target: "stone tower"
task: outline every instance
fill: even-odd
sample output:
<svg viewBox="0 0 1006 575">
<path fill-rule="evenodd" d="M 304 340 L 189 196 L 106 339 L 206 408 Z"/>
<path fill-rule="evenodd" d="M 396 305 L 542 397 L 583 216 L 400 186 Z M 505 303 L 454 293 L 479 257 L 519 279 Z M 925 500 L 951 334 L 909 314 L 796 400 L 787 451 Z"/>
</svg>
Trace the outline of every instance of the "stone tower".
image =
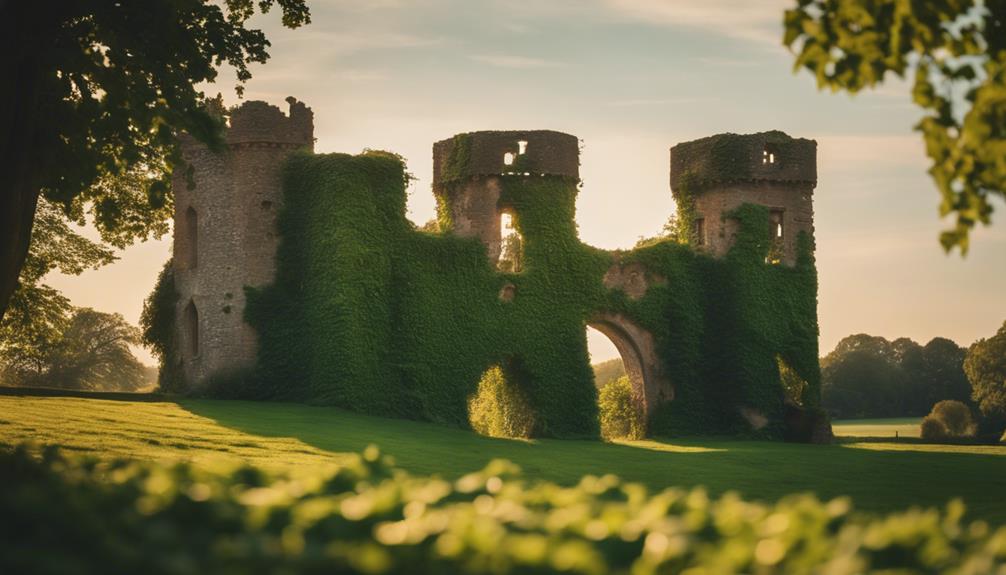
<svg viewBox="0 0 1006 575">
<path fill-rule="evenodd" d="M 817 182 L 816 161 L 816 141 L 793 138 L 778 130 L 749 135 L 721 134 L 676 145 L 670 150 L 671 162 L 670 178 L 672 190 L 680 211 L 690 201 L 694 202 L 691 232 L 692 243 L 698 249 L 715 257 L 723 256 L 732 245 L 737 231 L 737 222 L 728 217 L 729 212 L 745 203 L 762 205 L 770 209 L 771 233 L 774 244 L 773 252 L 780 263 L 792 266 L 797 258 L 797 236 L 804 231 L 813 239 L 813 192 Z"/>
<path fill-rule="evenodd" d="M 173 260 L 175 285 L 179 296 L 176 309 L 176 337 L 185 380 L 191 386 L 199 387 L 210 375 L 253 366 L 257 352 L 255 332 L 244 322 L 245 286 L 259 287 L 272 283 L 275 273 L 275 256 L 278 243 L 276 217 L 282 202 L 281 168 L 287 156 L 297 149 L 313 149 L 313 112 L 303 104 L 289 97 L 289 115 L 266 102 L 250 101 L 232 110 L 223 151 L 215 152 L 186 135 L 181 140 L 184 161 L 192 168 L 195 187 L 190 189 L 183 169 L 177 170 L 173 185 L 175 199 Z"/>
<path fill-rule="evenodd" d="M 447 210 L 451 221 L 451 233 L 464 237 L 477 237 L 485 244 L 490 261 L 496 262 L 501 255 L 502 216 L 511 209 L 500 201 L 501 191 L 500 179 L 508 177 L 539 177 L 543 175 L 557 175 L 579 180 L 579 144 L 576 136 L 549 130 L 530 131 L 484 131 L 462 134 L 435 143 L 433 147 L 433 182 L 434 192 L 443 208 Z"/>
</svg>

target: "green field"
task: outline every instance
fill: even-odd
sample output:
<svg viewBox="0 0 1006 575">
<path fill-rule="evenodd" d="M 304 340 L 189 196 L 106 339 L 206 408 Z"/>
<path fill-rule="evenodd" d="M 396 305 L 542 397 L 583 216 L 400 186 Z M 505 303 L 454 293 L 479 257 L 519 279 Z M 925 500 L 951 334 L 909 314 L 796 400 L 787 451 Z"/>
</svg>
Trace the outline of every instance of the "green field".
<svg viewBox="0 0 1006 575">
<path fill-rule="evenodd" d="M 705 485 L 713 495 L 734 490 L 748 498 L 772 501 L 792 492 L 812 492 L 823 498 L 850 495 L 857 508 L 870 511 L 886 511 L 917 506 L 939 506 L 958 496 L 966 502 L 970 516 L 1006 524 L 1006 507 L 1001 494 L 1006 468 L 1006 446 L 947 446 L 846 439 L 838 445 L 822 446 L 716 439 L 694 440 L 654 440 L 609 444 L 598 442 L 559 440 L 518 441 L 486 438 L 467 431 L 425 423 L 369 417 L 336 409 L 292 404 L 202 400 L 140 401 L 0 395 L 0 443 L 8 446 L 27 441 L 60 445 L 69 450 L 104 456 L 195 460 L 236 458 L 263 466 L 305 466 L 338 463 L 372 443 L 393 456 L 400 466 L 416 474 L 438 474 L 450 479 L 480 468 L 493 458 L 506 458 L 519 464 L 528 476 L 573 485 L 583 474 L 613 474 L 654 487 Z M 835 427 L 838 435 L 861 435 L 864 428 L 886 430 L 887 424 L 872 422 L 845 422 Z M 908 426 L 907 420 L 894 420 L 894 427 Z"/>
<path fill-rule="evenodd" d="M 886 419 L 837 420 L 833 424 L 833 429 L 836 436 L 841 437 L 901 438 L 919 438 L 921 418 L 893 418 Z"/>
</svg>

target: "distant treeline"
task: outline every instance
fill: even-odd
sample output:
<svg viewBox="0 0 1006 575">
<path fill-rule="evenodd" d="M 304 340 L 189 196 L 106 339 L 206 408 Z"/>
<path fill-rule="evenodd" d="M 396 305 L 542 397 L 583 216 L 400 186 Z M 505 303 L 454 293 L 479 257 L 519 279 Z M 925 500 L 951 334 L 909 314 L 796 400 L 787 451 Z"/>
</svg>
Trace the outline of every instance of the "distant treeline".
<svg viewBox="0 0 1006 575">
<path fill-rule="evenodd" d="M 856 333 L 841 340 L 834 350 L 821 360 L 823 406 L 836 418 L 921 417 L 929 413 L 935 403 L 950 399 L 962 401 L 972 406 L 972 389 L 962 366 L 968 350 L 945 338 L 934 338 L 923 346 L 907 337 L 889 341 L 882 337 Z M 626 374 L 622 361 L 616 358 L 593 365 L 597 386 L 602 387 Z"/>
<path fill-rule="evenodd" d="M 620 358 L 616 358 L 591 365 L 593 369 L 597 387 L 600 388 L 613 381 L 627 374 Z"/>
<path fill-rule="evenodd" d="M 957 400 L 971 405 L 972 388 L 962 366 L 968 351 L 947 338 L 934 338 L 923 346 L 907 337 L 890 341 L 882 337 L 863 334 L 847 336 L 822 361 L 822 405 L 836 418 L 920 417 L 929 413 L 934 404 L 943 400 Z"/>
</svg>

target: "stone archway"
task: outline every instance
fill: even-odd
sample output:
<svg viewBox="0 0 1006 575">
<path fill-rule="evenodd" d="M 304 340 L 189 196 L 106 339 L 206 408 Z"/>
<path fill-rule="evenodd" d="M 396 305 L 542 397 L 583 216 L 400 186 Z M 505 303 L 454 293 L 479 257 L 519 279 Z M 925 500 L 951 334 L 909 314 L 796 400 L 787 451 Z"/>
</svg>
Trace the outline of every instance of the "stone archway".
<svg viewBox="0 0 1006 575">
<path fill-rule="evenodd" d="M 595 329 L 606 336 L 614 345 L 620 355 L 636 399 L 640 404 L 647 420 L 658 406 L 674 398 L 674 388 L 663 372 L 652 334 L 634 323 L 621 314 L 601 313 L 587 320 L 587 326 Z"/>
</svg>

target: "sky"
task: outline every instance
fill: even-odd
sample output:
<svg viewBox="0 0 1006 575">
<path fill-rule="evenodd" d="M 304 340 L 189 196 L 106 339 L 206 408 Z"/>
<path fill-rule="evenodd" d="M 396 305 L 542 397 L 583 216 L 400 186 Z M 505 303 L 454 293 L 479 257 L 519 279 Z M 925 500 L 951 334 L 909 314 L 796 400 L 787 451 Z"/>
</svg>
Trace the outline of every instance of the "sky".
<svg viewBox="0 0 1006 575">
<path fill-rule="evenodd" d="M 669 148 L 677 143 L 722 132 L 750 133 L 776 129 L 818 141 L 818 185 L 814 194 L 819 290 L 820 349 L 823 356 L 844 336 L 863 332 L 890 338 L 906 336 L 922 343 L 940 335 L 965 345 L 994 333 L 1006 317 L 1006 205 L 996 203 L 998 224 L 974 232 L 968 257 L 944 253 L 936 238 L 952 222 L 938 219 L 938 193 L 928 174 L 921 136 L 912 130 L 921 112 L 911 104 L 908 84 L 893 77 L 878 90 L 853 96 L 818 91 L 810 74 L 792 72 L 793 56 L 781 46 L 783 10 L 794 0 L 308 0 L 314 23 L 295 31 L 282 28 L 276 13 L 254 19 L 272 42 L 270 62 L 254 66 L 244 97 L 285 107 L 284 98 L 292 95 L 314 109 L 317 152 L 359 152 L 366 148 L 391 150 L 404 156 L 415 179 L 409 193 L 409 217 L 420 225 L 435 216 L 431 184 L 433 142 L 461 132 L 495 129 L 554 129 L 582 138 L 581 175 L 584 184 L 576 206 L 581 240 L 601 248 L 630 248 L 641 236 L 654 236 L 675 209 L 668 184 Z M 113 265 L 75 277 L 51 276 L 47 282 L 66 293 L 76 305 L 120 313 L 134 323 L 161 267 L 171 254 L 168 237 L 127 248 Z M 225 71 L 206 93 L 222 93 L 228 104 L 238 104 L 232 74 Z M 614 347 L 595 331 L 588 339 L 595 362 L 617 356 Z M 137 351 L 142 361 L 154 363 L 146 351 Z"/>
</svg>

